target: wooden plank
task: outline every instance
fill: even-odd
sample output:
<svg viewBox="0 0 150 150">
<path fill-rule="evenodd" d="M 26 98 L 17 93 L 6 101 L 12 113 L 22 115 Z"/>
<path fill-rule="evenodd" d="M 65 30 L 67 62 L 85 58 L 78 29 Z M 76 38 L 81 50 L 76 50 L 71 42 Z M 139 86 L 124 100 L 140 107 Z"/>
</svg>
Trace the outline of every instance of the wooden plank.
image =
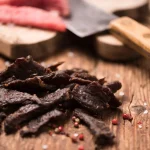
<svg viewBox="0 0 150 150">
<path fill-rule="evenodd" d="M 46 65 L 52 62 L 63 61 L 67 62 L 59 68 L 63 68 L 61 69 L 76 67 L 80 67 L 89 70 L 93 74 L 100 78 L 105 76 L 108 81 L 116 80 L 120 80 L 123 84 L 123 88 L 119 91 L 123 91 L 126 95 L 121 99 L 123 103 L 119 110 L 108 111 L 103 114 L 104 119 L 116 136 L 116 144 L 111 147 L 101 148 L 107 150 L 146 150 L 150 149 L 149 141 L 150 139 L 150 126 L 149 128 L 150 120 L 150 114 L 143 114 L 144 109 L 149 109 L 150 101 L 149 95 L 150 93 L 150 74 L 149 72 L 150 68 L 149 64 L 149 60 L 143 59 L 128 63 L 124 64 L 114 63 L 108 62 L 101 60 L 97 60 L 91 57 L 86 53 L 76 51 L 76 49 L 70 49 L 72 50 L 65 51 L 51 57 L 45 61 Z M 85 127 L 81 125 L 79 129 L 73 128 L 72 122 L 68 122 L 65 127 L 65 131 L 66 131 L 72 134 L 77 132 L 78 133 L 84 133 L 85 137 L 85 141 L 74 145 L 68 137 L 56 135 L 55 137 L 51 137 L 48 133 L 43 133 L 37 138 L 31 137 L 33 138 L 22 139 L 18 133 L 14 135 L 6 136 L 4 133 L 0 135 L 0 150 L 15 150 L 19 149 L 24 150 L 42 150 L 42 145 L 44 144 L 48 145 L 48 150 L 71 150 L 78 150 L 78 145 L 82 144 L 85 146 L 85 150 L 94 150 L 94 145 L 91 134 L 89 132 Z M 122 112 L 131 113 L 133 117 L 133 122 L 126 121 L 124 122 L 122 118 Z M 119 122 L 119 126 L 112 126 L 111 121 L 114 118 L 118 118 Z M 137 122 L 143 121 L 143 128 L 139 129 Z M 0 59 L 0 68 L 4 64 L 4 60 Z M 146 102 L 148 106 L 144 106 L 144 102 Z"/>
<path fill-rule="evenodd" d="M 149 64 L 149 60 L 144 59 L 144 58 L 140 60 L 133 63 L 123 64 L 112 63 L 110 62 L 99 61 L 96 70 L 96 75 L 100 77 L 102 76 L 106 77 L 109 81 L 118 80 L 118 79 L 122 82 L 123 86 L 124 87 L 120 90 L 125 93 L 125 95 L 122 99 L 123 104 L 120 109 L 121 111 L 117 110 L 116 112 L 112 112 L 113 115 L 107 116 L 107 121 L 110 127 L 115 134 L 117 143 L 116 145 L 109 149 L 118 150 L 146 150 L 150 149 L 149 141 L 150 137 L 149 126 L 150 121 L 149 118 L 150 114 L 143 114 L 143 111 L 149 108 L 150 101 L 149 96 L 150 92 L 150 75 L 149 70 L 150 68 L 148 64 Z M 122 118 L 122 113 L 128 113 L 132 115 L 133 117 L 133 122 L 125 121 Z M 114 118 L 118 118 L 119 122 L 119 126 L 112 126 L 110 121 Z M 137 123 L 140 121 L 143 122 L 143 126 L 140 130 Z M 143 106 L 145 101 L 147 103 L 147 107 Z"/>
</svg>

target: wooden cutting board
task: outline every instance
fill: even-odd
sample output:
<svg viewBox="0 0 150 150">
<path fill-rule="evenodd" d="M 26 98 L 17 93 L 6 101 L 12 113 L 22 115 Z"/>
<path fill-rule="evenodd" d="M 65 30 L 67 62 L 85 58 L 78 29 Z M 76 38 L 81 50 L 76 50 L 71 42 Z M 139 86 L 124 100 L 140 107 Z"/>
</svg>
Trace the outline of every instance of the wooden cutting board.
<svg viewBox="0 0 150 150">
<path fill-rule="evenodd" d="M 61 70 L 66 68 L 70 69 L 74 67 L 80 67 L 89 70 L 91 74 L 95 74 L 98 78 L 102 77 L 106 77 L 107 81 L 119 80 L 123 83 L 123 87 L 120 91 L 124 92 L 125 96 L 121 98 L 123 104 L 120 108 L 120 110 L 112 111 L 106 113 L 105 117 L 103 117 L 108 125 L 112 131 L 116 136 L 116 144 L 110 147 L 101 148 L 104 150 L 149 150 L 150 148 L 149 142 L 150 136 L 150 113 L 144 115 L 144 110 L 149 109 L 150 103 L 150 97 L 149 99 L 150 91 L 150 83 L 149 72 L 150 68 L 149 64 L 149 60 L 144 59 L 130 63 L 123 64 L 117 63 L 112 63 L 108 62 L 92 57 L 91 53 L 88 53 L 88 51 L 77 51 L 80 49 L 72 49 L 72 48 L 53 56 L 49 57 L 44 63 L 48 64 L 59 61 L 65 61 L 65 64 L 60 67 Z M 43 133 L 37 137 L 28 138 L 22 139 L 18 133 L 12 135 L 6 136 L 3 132 L 0 136 L 0 150 L 42 150 L 42 146 L 46 144 L 48 146 L 47 150 L 78 150 L 78 145 L 84 145 L 85 150 L 94 150 L 94 144 L 92 138 L 93 138 L 87 129 L 87 128 L 81 125 L 79 129 L 75 129 L 72 122 L 68 122 L 65 127 L 65 131 L 70 133 L 71 135 L 75 133 L 84 133 L 85 140 L 76 144 L 72 143 L 70 139 L 62 135 L 50 136 L 48 132 Z M 131 113 L 133 117 L 133 122 L 125 121 L 122 118 L 122 112 L 127 113 Z M 111 122 L 113 118 L 117 118 L 119 122 L 119 126 L 112 126 Z M 4 68 L 5 61 L 0 57 L 0 69 Z M 142 128 L 139 128 L 137 123 L 140 121 L 142 122 Z"/>
<path fill-rule="evenodd" d="M 39 29 L 28 27 L 23 27 L 10 24 L 8 25 L 0 25 L 0 54 L 1 54 L 11 59 L 16 59 L 16 58 L 24 56 L 31 55 L 36 59 L 52 54 L 56 49 L 58 44 L 61 40 L 61 35 L 55 32 Z"/>
</svg>

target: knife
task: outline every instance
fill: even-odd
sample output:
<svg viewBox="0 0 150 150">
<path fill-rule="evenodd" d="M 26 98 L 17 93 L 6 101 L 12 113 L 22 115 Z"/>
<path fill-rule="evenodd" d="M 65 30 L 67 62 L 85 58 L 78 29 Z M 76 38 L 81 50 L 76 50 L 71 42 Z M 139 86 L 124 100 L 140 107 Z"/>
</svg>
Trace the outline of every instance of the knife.
<svg viewBox="0 0 150 150">
<path fill-rule="evenodd" d="M 120 40 L 125 44 L 132 48 L 144 56 L 150 58 L 150 29 L 144 26 L 132 19 L 128 17 L 122 17 L 120 18 L 110 13 L 106 13 L 106 12 L 94 6 L 87 3 L 86 1 L 82 0 L 71 0 L 69 1 L 71 10 L 71 14 L 70 18 L 66 18 L 65 21 L 68 30 L 69 30 L 76 35 L 81 38 L 83 38 L 103 31 L 108 30 L 113 34 Z"/>
</svg>

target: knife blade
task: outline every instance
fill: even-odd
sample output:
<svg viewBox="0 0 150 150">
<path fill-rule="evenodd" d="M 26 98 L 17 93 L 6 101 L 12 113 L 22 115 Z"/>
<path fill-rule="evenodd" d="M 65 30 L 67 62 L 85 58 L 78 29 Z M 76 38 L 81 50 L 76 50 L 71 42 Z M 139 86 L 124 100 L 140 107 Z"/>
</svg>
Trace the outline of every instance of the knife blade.
<svg viewBox="0 0 150 150">
<path fill-rule="evenodd" d="M 101 32 L 108 29 L 108 26 L 109 22 L 117 18 L 118 17 L 114 15 L 110 13 L 111 14 L 106 13 L 98 8 L 97 8 L 94 6 L 89 4 L 85 1 L 81 0 L 70 0 L 69 3 L 70 5 L 71 15 L 70 17 L 65 19 L 65 22 L 68 30 L 69 30 L 76 35 L 82 38 L 92 35 L 96 33 Z"/>
</svg>

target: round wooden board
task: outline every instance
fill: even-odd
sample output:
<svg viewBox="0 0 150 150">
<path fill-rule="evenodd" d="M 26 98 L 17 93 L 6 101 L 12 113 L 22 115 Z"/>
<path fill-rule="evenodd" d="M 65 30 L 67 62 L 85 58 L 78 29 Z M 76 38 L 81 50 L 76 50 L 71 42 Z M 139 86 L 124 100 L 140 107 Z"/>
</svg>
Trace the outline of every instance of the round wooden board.
<svg viewBox="0 0 150 150">
<path fill-rule="evenodd" d="M 10 25 L 0 25 L 0 52 L 1 54 L 6 56 L 9 58 L 13 59 L 24 56 L 31 55 L 36 59 L 37 58 L 43 57 L 47 55 L 48 53 L 52 53 L 56 48 L 56 46 L 60 36 L 55 32 L 49 31 L 33 28 L 28 27 L 24 27 L 8 24 Z"/>
</svg>

